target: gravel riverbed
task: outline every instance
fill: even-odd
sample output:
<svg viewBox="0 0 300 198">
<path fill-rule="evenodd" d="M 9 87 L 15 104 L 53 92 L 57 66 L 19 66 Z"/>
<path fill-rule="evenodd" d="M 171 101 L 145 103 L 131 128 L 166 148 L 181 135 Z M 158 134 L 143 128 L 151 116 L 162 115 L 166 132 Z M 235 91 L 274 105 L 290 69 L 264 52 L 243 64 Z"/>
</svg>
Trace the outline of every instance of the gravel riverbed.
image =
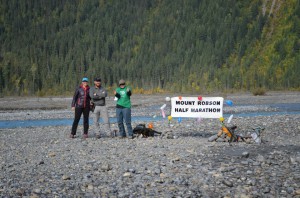
<svg viewBox="0 0 300 198">
<path fill-rule="evenodd" d="M 246 117 L 233 117 L 232 123 L 238 126 L 237 133 L 245 134 L 250 131 L 252 127 L 260 126 L 265 128 L 263 139 L 265 143 L 261 144 L 238 142 L 240 143 L 208 142 L 208 137 L 217 133 L 220 127 L 219 119 L 203 119 L 199 122 L 195 119 L 183 119 L 180 124 L 174 118 L 169 125 L 167 120 L 153 121 L 154 129 L 163 132 L 163 135 L 149 138 L 121 139 L 104 134 L 101 139 L 94 139 L 93 125 L 90 127 L 89 138 L 82 139 L 82 125 L 78 127 L 77 138 L 73 139 L 68 138 L 71 126 L 32 127 L 26 128 L 0 129 L 0 197 L 238 197 L 300 197 L 300 114 L 289 115 L 281 115 Z M 51 109 L 53 102 L 46 99 L 44 106 L 35 104 L 37 99 L 33 98 L 20 100 L 19 104 L 27 100 L 27 108 L 9 108 L 8 98 L 0 99 L 0 105 L 6 104 L 6 108 L 0 109 L 1 113 L 0 120 L 72 118 L 73 114 L 67 107 L 69 99 L 59 98 L 54 100 L 65 102 L 60 109 Z M 246 94 L 226 96 L 236 104 L 232 107 L 224 107 L 224 111 L 237 112 L 276 111 L 267 105 L 277 103 L 295 103 L 300 104 L 300 92 L 280 93 L 273 93 L 257 97 Z M 164 96 L 137 96 L 132 98 L 134 116 L 159 116 L 159 107 L 165 103 Z M 109 101 L 110 115 L 114 116 L 113 101 Z M 242 109 L 238 109 L 241 104 L 248 104 Z M 117 129 L 117 125 L 113 122 L 112 129 Z M 133 127 L 141 122 L 133 122 Z"/>
</svg>

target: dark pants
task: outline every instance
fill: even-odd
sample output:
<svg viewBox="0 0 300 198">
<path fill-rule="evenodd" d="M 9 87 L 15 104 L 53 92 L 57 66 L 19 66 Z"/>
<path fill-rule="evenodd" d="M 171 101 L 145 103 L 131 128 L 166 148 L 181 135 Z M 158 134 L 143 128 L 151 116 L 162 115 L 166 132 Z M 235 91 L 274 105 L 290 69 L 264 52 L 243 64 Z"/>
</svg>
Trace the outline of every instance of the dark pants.
<svg viewBox="0 0 300 198">
<path fill-rule="evenodd" d="M 82 114 L 83 114 L 83 118 L 84 134 L 88 134 L 89 124 L 89 115 L 90 109 L 88 108 L 75 108 L 75 116 L 72 127 L 72 131 L 71 133 L 72 135 L 76 135 L 76 132 L 78 125 L 79 122 Z"/>
</svg>

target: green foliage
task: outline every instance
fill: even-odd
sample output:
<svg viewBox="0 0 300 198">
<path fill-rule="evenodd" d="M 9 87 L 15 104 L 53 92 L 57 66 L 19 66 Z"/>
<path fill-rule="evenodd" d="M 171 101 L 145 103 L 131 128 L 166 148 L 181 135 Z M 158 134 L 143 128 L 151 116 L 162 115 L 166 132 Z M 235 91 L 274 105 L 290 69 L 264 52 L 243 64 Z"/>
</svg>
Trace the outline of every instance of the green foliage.
<svg viewBox="0 0 300 198">
<path fill-rule="evenodd" d="M 237 91 L 254 90 L 260 87 L 265 87 L 269 90 L 287 89 L 296 90 L 300 88 L 300 52 L 300 31 L 299 0 L 273 1 L 252 0 L 248 1 L 236 0 L 201 1 L 195 0 L 146 0 L 138 1 L 96 0 L 34 1 L 0 0 L 0 95 L 62 95 L 73 92 L 83 76 L 87 76 L 92 79 L 97 76 L 101 77 L 105 86 L 109 88 L 113 88 L 121 77 L 128 80 L 138 93 L 160 93 L 164 90 L 173 92 L 194 93 L 233 90 Z"/>
<path fill-rule="evenodd" d="M 252 90 L 252 94 L 255 96 L 261 96 L 266 94 L 266 89 L 264 88 L 257 88 Z"/>
</svg>

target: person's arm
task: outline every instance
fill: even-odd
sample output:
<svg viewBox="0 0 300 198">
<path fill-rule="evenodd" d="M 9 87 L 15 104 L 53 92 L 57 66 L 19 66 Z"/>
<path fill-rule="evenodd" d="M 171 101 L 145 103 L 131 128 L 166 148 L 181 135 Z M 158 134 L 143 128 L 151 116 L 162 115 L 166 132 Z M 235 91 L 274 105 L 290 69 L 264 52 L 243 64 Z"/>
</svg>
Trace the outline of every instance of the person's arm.
<svg viewBox="0 0 300 198">
<path fill-rule="evenodd" d="M 127 95 L 130 96 L 132 95 L 131 89 L 129 87 L 125 90 L 127 91 Z"/>
<path fill-rule="evenodd" d="M 95 90 L 92 86 L 92 88 L 90 88 L 89 93 L 90 98 L 93 99 L 94 99 L 94 96 L 95 92 L 94 94 Z"/>
<path fill-rule="evenodd" d="M 99 93 L 96 93 L 96 91 L 93 91 L 91 96 L 91 92 L 90 94 L 91 98 L 96 99 L 97 100 L 98 98 L 98 100 L 103 98 L 107 97 L 107 91 L 105 89 L 101 89 Z M 95 90 L 97 89 L 92 89 Z"/>
<path fill-rule="evenodd" d="M 118 93 L 117 92 L 115 89 L 114 93 L 115 97 L 119 98 L 117 99 L 121 98 L 121 95 Z"/>
<path fill-rule="evenodd" d="M 79 92 L 78 88 L 76 88 L 73 98 L 71 105 L 72 109 L 75 108 L 75 105 L 78 98 L 78 94 Z"/>
<path fill-rule="evenodd" d="M 107 93 L 106 89 L 102 88 L 104 89 L 101 89 L 99 94 L 97 96 L 101 97 L 99 98 L 103 98 L 107 97 Z"/>
</svg>

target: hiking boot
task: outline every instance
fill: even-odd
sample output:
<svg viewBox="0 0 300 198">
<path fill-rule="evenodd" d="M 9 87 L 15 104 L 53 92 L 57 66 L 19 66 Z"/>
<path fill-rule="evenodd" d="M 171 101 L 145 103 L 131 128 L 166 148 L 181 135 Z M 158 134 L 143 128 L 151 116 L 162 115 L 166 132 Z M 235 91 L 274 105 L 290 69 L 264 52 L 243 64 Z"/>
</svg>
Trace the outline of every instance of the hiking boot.
<svg viewBox="0 0 300 198">
<path fill-rule="evenodd" d="M 83 134 L 83 139 L 84 139 L 88 138 L 88 134 Z"/>
<path fill-rule="evenodd" d="M 74 137 L 75 139 L 75 135 L 71 134 L 70 134 L 69 138 L 73 139 Z"/>
<path fill-rule="evenodd" d="M 126 137 L 129 139 L 133 139 L 135 137 L 131 136 Z"/>
<path fill-rule="evenodd" d="M 111 137 L 117 137 L 117 130 L 112 130 L 111 132 L 110 130 Z"/>
<path fill-rule="evenodd" d="M 96 139 L 100 139 L 102 137 L 98 134 L 94 137 L 96 137 Z"/>
<path fill-rule="evenodd" d="M 125 136 L 118 136 L 119 139 L 123 139 L 127 137 Z"/>
</svg>

